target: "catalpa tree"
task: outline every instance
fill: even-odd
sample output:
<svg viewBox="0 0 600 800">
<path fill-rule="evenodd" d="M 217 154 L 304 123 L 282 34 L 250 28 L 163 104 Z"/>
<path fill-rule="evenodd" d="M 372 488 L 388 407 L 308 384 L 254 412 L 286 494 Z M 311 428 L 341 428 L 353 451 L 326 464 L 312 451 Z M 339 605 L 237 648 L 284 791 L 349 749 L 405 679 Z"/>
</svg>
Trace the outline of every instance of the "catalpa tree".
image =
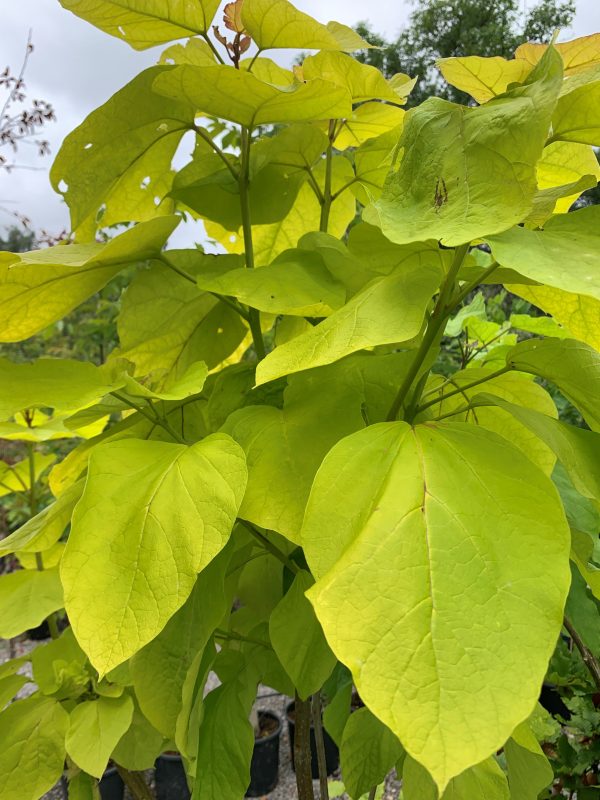
<svg viewBox="0 0 600 800">
<path fill-rule="evenodd" d="M 564 613 L 573 569 L 600 599 L 593 549 L 598 531 L 577 527 L 552 478 L 558 462 L 570 483 L 568 499 L 600 500 L 600 207 L 565 212 L 600 175 L 592 147 L 600 144 L 600 34 L 553 46 L 523 44 L 513 58 L 450 58 L 438 65 L 447 81 L 474 98 L 468 107 L 433 97 L 407 113 L 402 109 L 415 79 L 382 74 L 348 55 L 366 44 L 343 24 L 320 24 L 284 0 L 237 0 L 216 23 L 217 0 L 60 0 L 65 9 L 139 50 L 184 38 L 88 117 L 65 141 L 52 168 L 52 183 L 70 208 L 74 243 L 18 255 L 0 253 L 0 340 L 23 341 L 63 317 L 126 268 L 136 265 L 118 319 L 119 346 L 104 365 L 48 359 L 22 364 L 0 361 L 0 435 L 30 443 L 29 471 L 21 467 L 25 488 L 34 489 L 38 443 L 62 436 L 79 436 L 79 444 L 49 473 L 54 502 L 2 542 L 0 554 L 17 553 L 24 568 L 0 579 L 0 634 L 10 638 L 50 617 L 56 638 L 31 654 L 36 692 L 0 713 L 0 794 L 4 800 L 37 800 L 67 768 L 73 797 L 89 797 L 111 758 L 125 775 L 147 768 L 168 747 L 182 752 L 194 800 L 241 800 L 248 785 L 253 736 L 249 715 L 259 681 L 296 697 L 296 723 L 307 730 L 310 697 L 326 694 L 325 726 L 340 745 L 345 788 L 354 799 L 373 789 L 396 765 L 406 800 L 535 798 L 553 779 L 532 727 L 543 677 L 564 623 L 593 671 L 598 663 Z M 477 287 L 502 285 L 547 314 L 519 324 L 528 336 L 488 337 L 470 302 Z M 164 248 L 183 216 L 201 220 L 218 253 Z M 480 324 L 469 358 L 448 376 L 438 370 L 441 344 Z M 0 667 L 2 702 L 12 699 L 24 680 L 18 659 Z M 317 52 L 289 71 L 266 55 L 282 47 Z M 577 427 L 561 421 L 549 389 L 558 390 L 586 421 Z M 177 172 L 172 161 L 185 134 L 194 136 L 194 152 Z M 301 800 L 313 797 L 310 776 L 300 760 L 297 781 Z M 120 234 L 98 244 L 97 231 L 118 225 Z M 212 669 L 222 682 L 205 696 L 204 687 Z M 65 610 L 70 626 L 59 636 L 55 618 Z M 365 706 L 350 714 L 353 685 Z"/>
</svg>

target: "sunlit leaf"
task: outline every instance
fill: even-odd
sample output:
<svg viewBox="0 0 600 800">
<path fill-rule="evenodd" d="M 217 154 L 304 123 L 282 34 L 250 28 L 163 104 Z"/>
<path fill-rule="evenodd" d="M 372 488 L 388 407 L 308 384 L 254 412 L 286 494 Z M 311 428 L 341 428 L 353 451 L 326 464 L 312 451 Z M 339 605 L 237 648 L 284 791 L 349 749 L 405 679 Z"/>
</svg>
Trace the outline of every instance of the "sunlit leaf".
<svg viewBox="0 0 600 800">
<path fill-rule="evenodd" d="M 192 446 L 149 441 L 127 440 L 97 447 L 92 454 L 85 491 L 76 509 L 66 551 L 61 566 L 67 612 L 78 640 L 101 675 L 123 662 L 156 636 L 189 596 L 199 572 L 207 566 L 227 542 L 243 495 L 246 481 L 245 459 L 240 447 L 227 436 L 214 435 Z"/>
<path fill-rule="evenodd" d="M 106 32 L 125 41 L 138 51 L 173 40 L 207 32 L 219 6 L 219 0 L 194 0 L 193 4 L 185 0 L 116 0 L 60 0 L 61 6 Z"/>
<path fill-rule="evenodd" d="M 570 579 L 568 565 L 569 531 L 554 484 L 526 456 L 501 437 L 464 423 L 441 423 L 410 428 L 405 422 L 374 425 L 343 440 L 329 452 L 315 478 L 301 534 L 304 551 L 317 583 L 308 593 L 329 643 L 338 658 L 351 669 L 356 687 L 367 706 L 399 737 L 407 751 L 430 771 L 442 791 L 451 779 L 499 748 L 519 723 L 529 716 L 562 624 L 562 612 Z M 448 553 L 453 553 L 453 570 L 448 570 Z"/>
</svg>

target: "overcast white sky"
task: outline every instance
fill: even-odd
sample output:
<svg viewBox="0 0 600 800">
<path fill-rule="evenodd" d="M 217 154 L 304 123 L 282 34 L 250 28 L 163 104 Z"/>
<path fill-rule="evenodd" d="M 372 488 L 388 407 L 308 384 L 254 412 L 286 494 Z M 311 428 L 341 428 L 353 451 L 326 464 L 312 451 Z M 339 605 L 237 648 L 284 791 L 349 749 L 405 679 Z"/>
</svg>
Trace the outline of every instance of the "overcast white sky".
<svg viewBox="0 0 600 800">
<path fill-rule="evenodd" d="M 9 63 L 15 71 L 21 62 L 29 28 L 33 28 L 34 50 L 25 79 L 30 97 L 48 100 L 55 108 L 59 121 L 48 126 L 43 136 L 49 140 L 54 155 L 66 134 L 138 72 L 156 61 L 161 49 L 142 52 L 134 51 L 126 44 L 103 33 L 63 9 L 57 0 L 1 0 L 2 10 L 0 25 L 0 70 Z M 46 167 L 42 170 L 17 169 L 8 174 L 0 170 L 0 205 L 27 214 L 35 228 L 56 232 L 68 226 L 67 208 L 50 187 L 47 169 L 52 158 L 36 159 L 34 148 L 23 148 L 18 159 L 20 163 Z M 333 19 L 351 25 L 366 17 L 374 29 L 390 38 L 406 24 L 411 8 L 409 0 L 322 0 L 296 0 L 297 7 L 324 22 Z M 577 0 L 577 16 L 572 30 L 562 32 L 561 40 L 600 31 L 600 0 Z M 0 230 L 10 223 L 10 218 L 0 212 Z"/>
</svg>

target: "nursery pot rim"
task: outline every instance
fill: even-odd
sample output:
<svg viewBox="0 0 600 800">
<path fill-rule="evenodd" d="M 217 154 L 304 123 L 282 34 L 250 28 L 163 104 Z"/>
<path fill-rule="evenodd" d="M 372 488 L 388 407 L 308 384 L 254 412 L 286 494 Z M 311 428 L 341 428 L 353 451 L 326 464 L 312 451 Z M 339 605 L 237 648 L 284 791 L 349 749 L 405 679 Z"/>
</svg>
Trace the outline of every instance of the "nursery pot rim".
<svg viewBox="0 0 600 800">
<path fill-rule="evenodd" d="M 256 733 L 254 738 L 255 744 L 263 742 L 267 742 L 272 740 L 280 735 L 282 731 L 282 727 L 283 723 L 281 717 L 274 711 L 257 709 L 257 713 L 259 716 L 265 716 L 269 717 L 277 722 L 277 728 L 272 732 L 265 736 L 257 737 Z"/>
<path fill-rule="evenodd" d="M 159 755 L 156 760 L 162 759 L 166 761 L 182 761 L 183 759 L 181 753 L 171 752 L 164 752 Z"/>
</svg>

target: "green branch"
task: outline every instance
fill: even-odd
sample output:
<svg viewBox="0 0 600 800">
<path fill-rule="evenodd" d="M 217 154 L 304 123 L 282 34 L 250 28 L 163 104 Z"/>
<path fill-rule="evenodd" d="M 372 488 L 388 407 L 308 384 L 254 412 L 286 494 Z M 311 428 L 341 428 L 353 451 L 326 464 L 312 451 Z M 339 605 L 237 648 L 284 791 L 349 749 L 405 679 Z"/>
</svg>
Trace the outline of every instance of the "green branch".
<svg viewBox="0 0 600 800">
<path fill-rule="evenodd" d="M 417 413 L 420 413 L 424 410 L 432 406 L 440 403 L 458 394 L 464 394 L 465 391 L 487 382 L 507 373 L 512 370 L 512 366 L 506 366 L 502 368 L 470 383 L 465 384 L 459 388 L 458 388 L 429 401 L 421 405 L 417 408 Z"/>
<path fill-rule="evenodd" d="M 149 412 L 141 406 L 137 404 L 133 401 L 117 392 L 114 391 L 110 394 L 123 403 L 136 411 L 154 424 L 158 425 L 168 432 L 171 437 L 181 444 L 187 444 L 184 438 L 178 434 L 166 419 L 159 416 L 152 405 L 153 414 Z"/>
<path fill-rule="evenodd" d="M 397 417 L 416 378 L 432 346 L 438 335 L 443 328 L 450 313 L 455 304 L 451 299 L 457 275 L 469 250 L 469 243 L 456 248 L 453 262 L 443 283 L 433 312 L 428 322 L 426 332 L 408 371 L 389 410 L 387 417 L 388 421 L 394 421 Z"/>
<path fill-rule="evenodd" d="M 267 550 L 276 558 L 284 564 L 294 575 L 301 571 L 297 564 L 293 561 L 281 550 L 273 543 L 260 531 L 248 521 L 238 518 L 238 522 Z"/>
<path fill-rule="evenodd" d="M 586 645 L 571 621 L 565 616 L 563 622 L 564 626 L 581 655 L 582 659 L 590 674 L 598 690 L 600 691 L 600 662 Z"/>
<path fill-rule="evenodd" d="M 251 136 L 250 131 L 243 126 L 241 130 L 242 152 L 241 156 L 242 166 L 239 177 L 239 184 L 241 211 L 243 231 L 246 268 L 251 269 L 255 268 L 253 247 L 251 213 L 249 194 L 250 172 L 250 158 Z M 259 361 L 265 357 L 266 351 L 260 321 L 260 311 L 250 306 L 248 320 L 257 357 Z"/>
</svg>

